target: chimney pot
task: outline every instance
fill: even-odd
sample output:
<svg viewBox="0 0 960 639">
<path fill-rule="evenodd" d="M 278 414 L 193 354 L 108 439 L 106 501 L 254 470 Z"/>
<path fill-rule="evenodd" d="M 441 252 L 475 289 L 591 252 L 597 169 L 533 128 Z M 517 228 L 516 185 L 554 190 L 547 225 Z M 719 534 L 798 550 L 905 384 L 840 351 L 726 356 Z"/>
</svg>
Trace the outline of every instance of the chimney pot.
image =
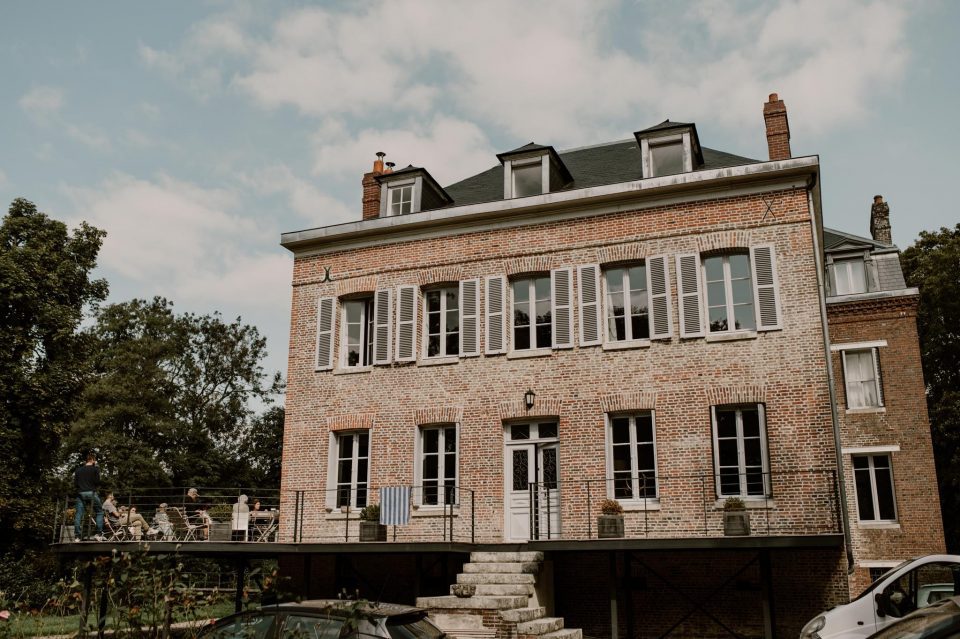
<svg viewBox="0 0 960 639">
<path fill-rule="evenodd" d="M 872 238 L 876 241 L 887 244 L 892 244 L 892 233 L 889 216 L 889 205 L 884 202 L 881 195 L 875 195 L 871 208 L 870 229 Z"/>
<path fill-rule="evenodd" d="M 394 162 L 386 162 L 386 168 L 385 173 L 392 173 L 394 168 L 395 164 Z"/>
<path fill-rule="evenodd" d="M 773 103 L 779 101 L 778 94 L 776 93 L 771 93 L 769 96 L 769 102 Z"/>
<path fill-rule="evenodd" d="M 763 112 L 764 116 L 768 146 L 769 160 L 774 161 L 789 159 L 793 156 L 790 147 L 790 134 L 786 106 L 776 93 L 770 93 L 768 102 L 764 104 Z"/>
</svg>

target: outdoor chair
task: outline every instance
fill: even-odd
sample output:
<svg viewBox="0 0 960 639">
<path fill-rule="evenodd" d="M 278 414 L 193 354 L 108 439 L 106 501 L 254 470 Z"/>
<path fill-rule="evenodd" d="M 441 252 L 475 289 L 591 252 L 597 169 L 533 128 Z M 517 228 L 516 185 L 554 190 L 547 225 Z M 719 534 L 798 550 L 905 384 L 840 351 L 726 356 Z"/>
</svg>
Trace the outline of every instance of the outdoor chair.
<svg viewBox="0 0 960 639">
<path fill-rule="evenodd" d="M 117 542 L 128 541 L 130 537 L 130 532 L 128 527 L 121 525 L 117 522 L 112 521 L 110 517 L 105 515 L 104 518 L 104 534 L 109 542 Z"/>
<path fill-rule="evenodd" d="M 174 536 L 181 541 L 199 541 L 202 539 L 197 534 L 202 534 L 201 530 L 203 527 L 199 525 L 191 524 L 182 509 L 174 507 L 170 507 L 167 511 L 170 521 L 173 526 Z"/>
</svg>

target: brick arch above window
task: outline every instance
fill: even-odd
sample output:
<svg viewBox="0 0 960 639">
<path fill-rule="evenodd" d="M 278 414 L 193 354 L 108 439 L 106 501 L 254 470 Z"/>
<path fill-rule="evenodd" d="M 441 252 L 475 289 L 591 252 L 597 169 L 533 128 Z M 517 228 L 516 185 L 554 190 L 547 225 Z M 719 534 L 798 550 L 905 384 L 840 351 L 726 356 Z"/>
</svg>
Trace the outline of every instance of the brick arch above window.
<svg viewBox="0 0 960 639">
<path fill-rule="evenodd" d="M 760 385 L 736 385 L 738 386 L 708 387 L 706 390 L 708 401 L 711 406 L 734 404 L 753 403 L 765 403 L 765 387 Z"/>
<path fill-rule="evenodd" d="M 420 409 L 415 412 L 415 421 L 417 425 L 444 424 L 458 423 L 462 422 L 463 414 L 463 406 L 442 406 L 440 407 L 435 407 Z"/>
<path fill-rule="evenodd" d="M 697 238 L 698 251 L 701 253 L 707 253 L 719 251 L 724 251 L 732 249 L 745 249 L 751 245 L 751 234 L 749 231 L 737 230 L 708 234 Z"/>
<path fill-rule="evenodd" d="M 523 397 L 510 401 L 500 403 L 498 407 L 501 421 L 524 419 L 528 418 L 551 417 L 555 417 L 559 418 L 561 414 L 562 400 L 551 398 L 542 398 L 538 395 L 535 400 L 534 407 L 528 410 L 525 405 Z"/>
<path fill-rule="evenodd" d="M 450 282 L 458 282 L 463 279 L 463 268 L 458 265 L 453 266 L 444 266 L 431 268 L 423 270 L 418 273 L 418 282 L 420 286 L 427 286 L 435 284 Z"/>
<path fill-rule="evenodd" d="M 600 248 L 597 252 L 598 262 L 602 265 L 641 261 L 645 259 L 648 253 L 646 244 L 642 243 L 630 243 Z"/>
<path fill-rule="evenodd" d="M 347 279 L 343 280 L 338 280 L 336 286 L 336 293 L 337 297 L 341 297 L 358 293 L 373 293 L 377 288 L 378 281 L 375 275 Z"/>
<path fill-rule="evenodd" d="M 514 259 L 509 259 L 504 261 L 504 267 L 506 274 L 510 277 L 526 273 L 549 272 L 560 264 L 555 262 L 552 256 L 531 256 Z"/>
<path fill-rule="evenodd" d="M 638 410 L 651 410 L 655 409 L 657 397 L 656 392 L 637 391 L 606 395 L 600 398 L 601 410 L 605 413 L 622 412 Z"/>
<path fill-rule="evenodd" d="M 354 430 L 371 430 L 374 424 L 375 415 L 371 413 L 367 414 L 352 414 L 332 416 L 327 418 L 327 427 L 332 432 Z"/>
</svg>

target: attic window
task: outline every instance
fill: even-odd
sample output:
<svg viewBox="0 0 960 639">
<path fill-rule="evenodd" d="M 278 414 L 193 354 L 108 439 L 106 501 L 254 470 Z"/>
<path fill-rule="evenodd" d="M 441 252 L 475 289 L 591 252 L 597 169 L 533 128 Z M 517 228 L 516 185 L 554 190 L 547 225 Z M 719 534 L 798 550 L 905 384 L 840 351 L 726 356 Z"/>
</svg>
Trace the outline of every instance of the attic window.
<svg viewBox="0 0 960 639">
<path fill-rule="evenodd" d="M 650 152 L 650 163 L 652 171 L 652 177 L 677 174 L 685 172 L 684 159 L 684 152 L 682 140 L 675 140 L 657 144 L 651 143 L 649 148 Z"/>
<path fill-rule="evenodd" d="M 535 162 L 517 165 L 516 163 L 512 167 L 512 178 L 513 182 L 512 189 L 513 197 L 525 197 L 535 195 L 539 195 L 543 193 L 543 179 L 542 158 L 537 158 Z"/>
</svg>

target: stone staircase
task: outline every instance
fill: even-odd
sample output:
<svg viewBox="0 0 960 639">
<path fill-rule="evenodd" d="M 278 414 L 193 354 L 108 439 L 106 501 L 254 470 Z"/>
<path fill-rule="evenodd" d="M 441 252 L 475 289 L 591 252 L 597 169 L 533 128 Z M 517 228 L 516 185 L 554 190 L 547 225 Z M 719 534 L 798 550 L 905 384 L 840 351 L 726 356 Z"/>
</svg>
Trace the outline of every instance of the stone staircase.
<svg viewBox="0 0 960 639">
<path fill-rule="evenodd" d="M 552 601 L 549 588 L 552 584 L 537 584 L 543 562 L 543 554 L 539 552 L 474 552 L 452 586 L 450 596 L 417 598 L 417 606 L 428 610 L 435 623 L 453 639 L 582 639 L 581 629 L 565 629 L 563 618 L 546 616 Z"/>
</svg>

